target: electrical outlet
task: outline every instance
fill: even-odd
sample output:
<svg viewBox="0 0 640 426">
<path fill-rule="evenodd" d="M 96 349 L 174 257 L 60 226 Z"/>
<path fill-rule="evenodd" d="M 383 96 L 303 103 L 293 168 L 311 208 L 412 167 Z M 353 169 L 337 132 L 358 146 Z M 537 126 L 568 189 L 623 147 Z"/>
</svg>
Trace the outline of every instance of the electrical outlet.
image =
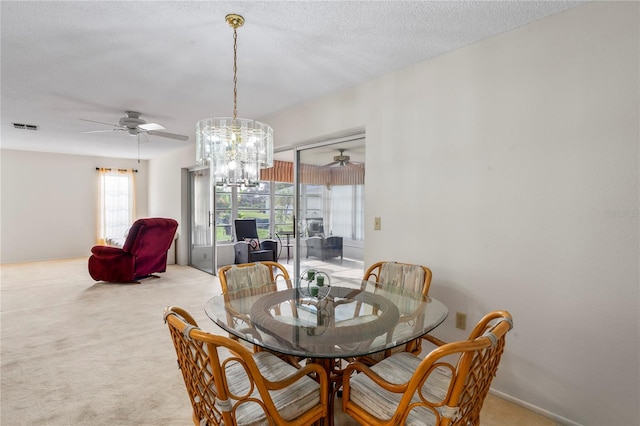
<svg viewBox="0 0 640 426">
<path fill-rule="evenodd" d="M 457 311 L 456 316 L 456 328 L 463 330 L 466 330 L 466 314 Z"/>
<path fill-rule="evenodd" d="M 379 217 L 375 217 L 374 220 L 374 230 L 381 230 L 381 218 Z"/>
</svg>

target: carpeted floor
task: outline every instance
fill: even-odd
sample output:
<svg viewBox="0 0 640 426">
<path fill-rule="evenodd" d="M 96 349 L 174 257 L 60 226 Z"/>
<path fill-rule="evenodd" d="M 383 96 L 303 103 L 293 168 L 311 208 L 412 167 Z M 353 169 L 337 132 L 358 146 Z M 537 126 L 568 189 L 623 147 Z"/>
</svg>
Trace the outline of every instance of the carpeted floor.
<svg viewBox="0 0 640 426">
<path fill-rule="evenodd" d="M 162 320 L 162 310 L 169 305 L 181 306 L 191 312 L 203 329 L 219 334 L 225 334 L 207 318 L 203 310 L 203 301 L 221 291 L 217 278 L 189 267 L 170 265 L 160 279 L 148 279 L 139 284 L 110 284 L 93 281 L 88 275 L 86 258 L 3 265 L 0 270 L 1 323 L 1 407 L 0 422 L 3 426 L 24 425 L 191 425 L 191 410 L 166 326 Z M 483 425 L 525 424 L 530 425 L 554 425 L 551 421 L 491 396 L 483 408 Z M 337 426 L 357 424 L 339 412 L 336 419 Z"/>
</svg>

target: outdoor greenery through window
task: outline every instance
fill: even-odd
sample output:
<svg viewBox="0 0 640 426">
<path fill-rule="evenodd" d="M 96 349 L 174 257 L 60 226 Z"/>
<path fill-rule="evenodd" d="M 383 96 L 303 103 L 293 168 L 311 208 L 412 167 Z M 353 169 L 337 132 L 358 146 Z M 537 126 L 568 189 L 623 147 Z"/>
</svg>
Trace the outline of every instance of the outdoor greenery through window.
<svg viewBox="0 0 640 426">
<path fill-rule="evenodd" d="M 228 242 L 233 241 L 233 219 L 241 219 L 256 218 L 259 239 L 274 238 L 274 233 L 293 229 L 293 184 L 263 181 L 258 186 L 251 188 L 215 188 L 216 240 L 220 242 Z"/>
<path fill-rule="evenodd" d="M 216 241 L 220 243 L 234 241 L 234 219 L 256 218 L 259 239 L 276 238 L 276 234 L 293 231 L 294 203 L 294 185 L 290 183 L 264 181 L 254 188 L 215 188 L 215 207 Z M 329 188 L 323 185 L 301 185 L 302 218 L 303 224 L 302 232 L 305 237 L 315 235 L 335 235 L 354 240 L 364 240 L 364 185 L 342 185 Z"/>
<path fill-rule="evenodd" d="M 259 239 L 265 239 L 271 236 L 270 230 L 271 186 L 271 182 L 260 182 L 256 187 L 241 189 L 237 191 L 237 201 L 238 211 L 236 217 L 239 219 L 247 219 L 252 218 L 256 219 L 257 230 Z"/>
<path fill-rule="evenodd" d="M 274 214 L 275 218 L 275 232 L 279 234 L 286 231 L 292 232 L 293 228 L 294 206 L 294 186 L 290 183 L 281 183 L 275 182 Z"/>
<path fill-rule="evenodd" d="M 233 217 L 232 188 L 215 188 L 215 212 L 216 234 L 216 241 L 221 242 L 228 241 L 232 241 L 233 237 Z"/>
</svg>

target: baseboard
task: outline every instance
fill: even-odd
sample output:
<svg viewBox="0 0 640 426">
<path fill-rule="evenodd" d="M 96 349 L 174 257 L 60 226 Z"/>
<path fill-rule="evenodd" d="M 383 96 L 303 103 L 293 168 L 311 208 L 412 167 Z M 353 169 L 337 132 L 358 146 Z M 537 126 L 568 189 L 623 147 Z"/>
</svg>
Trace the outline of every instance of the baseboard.
<svg viewBox="0 0 640 426">
<path fill-rule="evenodd" d="M 540 415 L 541 415 L 563 425 L 572 426 L 584 426 L 571 420 L 534 405 L 499 391 L 493 389 L 489 389 L 491 394 L 514 404 L 520 406 Z"/>
</svg>

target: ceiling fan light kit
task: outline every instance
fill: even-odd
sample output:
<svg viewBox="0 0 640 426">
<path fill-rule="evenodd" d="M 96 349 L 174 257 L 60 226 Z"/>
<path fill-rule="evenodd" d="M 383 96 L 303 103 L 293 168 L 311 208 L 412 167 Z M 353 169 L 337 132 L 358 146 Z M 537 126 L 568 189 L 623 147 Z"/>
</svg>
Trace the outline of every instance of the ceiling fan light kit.
<svg viewBox="0 0 640 426">
<path fill-rule="evenodd" d="M 244 24 L 244 18 L 236 14 L 228 14 L 225 19 L 233 29 L 234 49 L 233 69 L 234 75 L 234 87 L 233 96 L 234 100 L 233 117 L 218 117 L 202 119 L 196 123 L 196 161 L 198 165 L 208 165 L 211 169 L 211 176 L 212 184 L 221 187 L 253 187 L 258 185 L 260 178 L 260 169 L 273 167 L 273 129 L 268 125 L 254 120 L 237 118 L 237 29 Z"/>
<path fill-rule="evenodd" d="M 333 157 L 333 161 L 343 167 L 344 166 L 350 161 L 350 156 L 344 155 L 344 149 L 340 149 L 340 155 L 336 156 Z"/>
</svg>

